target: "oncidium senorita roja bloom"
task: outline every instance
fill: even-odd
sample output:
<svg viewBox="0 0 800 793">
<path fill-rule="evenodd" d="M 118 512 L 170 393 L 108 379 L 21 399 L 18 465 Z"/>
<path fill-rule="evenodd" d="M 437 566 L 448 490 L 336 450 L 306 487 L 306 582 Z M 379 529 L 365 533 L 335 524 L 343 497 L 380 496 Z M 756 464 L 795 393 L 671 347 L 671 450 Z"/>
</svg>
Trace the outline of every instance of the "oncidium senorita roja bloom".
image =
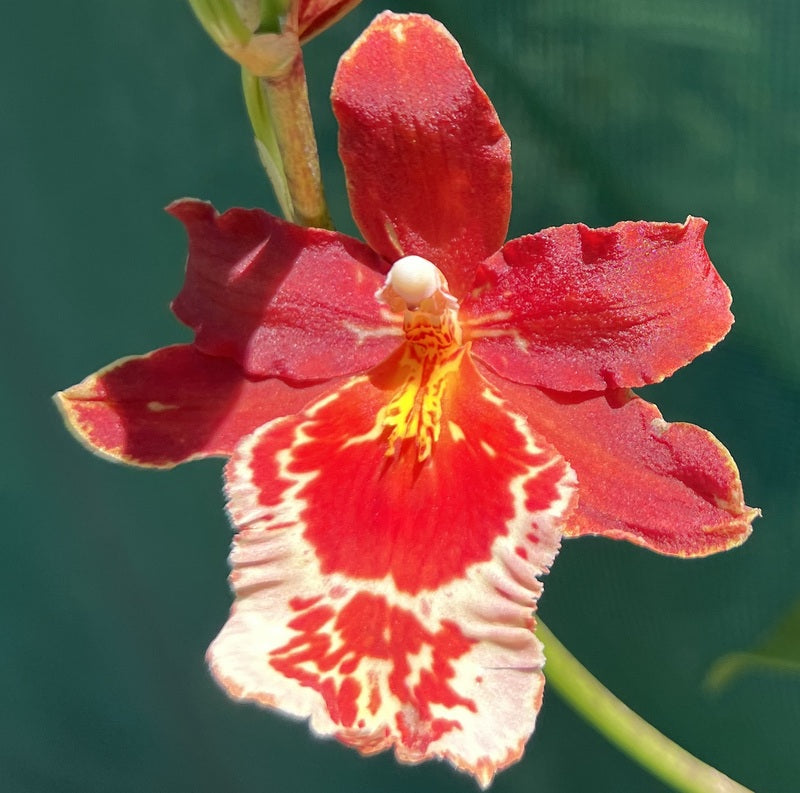
<svg viewBox="0 0 800 793">
<path fill-rule="evenodd" d="M 229 513 L 236 532 L 231 558 L 235 606 L 208 653 L 212 672 L 230 694 L 309 719 L 313 730 L 370 753 L 390 748 L 406 763 L 444 757 L 486 786 L 497 771 L 520 757 L 539 710 L 544 682 L 542 649 L 533 632 L 535 603 L 563 536 L 604 535 L 677 556 L 703 556 L 743 543 L 757 511 L 745 506 L 736 466 L 712 435 L 690 424 L 667 424 L 656 409 L 628 389 L 663 379 L 723 338 L 731 323 L 729 294 L 702 246 L 705 221 L 690 217 L 684 224 L 624 222 L 603 230 L 568 224 L 504 243 L 510 211 L 510 147 L 497 115 L 444 27 L 426 16 L 386 14 L 380 15 L 340 61 L 332 93 L 353 215 L 368 245 L 335 232 L 292 225 L 259 210 L 233 209 L 219 216 L 209 204 L 184 199 L 169 208 L 190 233 L 186 282 L 172 309 L 196 333 L 194 342 L 119 361 L 57 396 L 68 425 L 92 449 L 117 460 L 159 468 L 210 455 L 231 456 L 225 471 Z"/>
</svg>

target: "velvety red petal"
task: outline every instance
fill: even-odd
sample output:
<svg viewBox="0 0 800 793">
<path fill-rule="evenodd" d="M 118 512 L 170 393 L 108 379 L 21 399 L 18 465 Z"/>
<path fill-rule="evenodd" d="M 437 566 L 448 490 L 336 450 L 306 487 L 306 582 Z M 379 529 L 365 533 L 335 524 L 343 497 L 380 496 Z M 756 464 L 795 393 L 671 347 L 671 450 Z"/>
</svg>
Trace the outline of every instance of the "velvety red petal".
<svg viewBox="0 0 800 793">
<path fill-rule="evenodd" d="M 398 15 L 386 12 L 378 16 L 340 61 L 332 92 L 333 107 L 340 125 L 339 151 L 345 168 L 353 216 L 368 243 L 390 262 L 410 253 L 428 258 L 444 272 L 453 294 L 460 296 L 471 286 L 478 263 L 501 247 L 506 235 L 510 211 L 510 144 L 492 105 L 472 75 L 456 42 L 441 24 L 423 15 Z"/>
<path fill-rule="evenodd" d="M 201 354 L 192 345 L 178 345 L 161 349 L 146 355 L 120 359 L 54 397 L 68 427 L 90 450 L 114 461 L 142 466 L 166 468 L 194 459 L 229 455 L 240 439 L 268 420 L 297 411 L 335 384 L 327 383 L 295 388 L 273 378 L 259 381 L 247 379 L 232 361 Z"/>
<path fill-rule="evenodd" d="M 298 0 L 297 5 L 297 30 L 301 43 L 306 42 L 336 22 L 358 4 L 361 0 Z"/>
<path fill-rule="evenodd" d="M 486 262 L 476 291 L 463 302 L 462 317 L 467 337 L 473 339 L 473 353 L 502 376 L 512 380 L 560 390 L 599 390 L 608 387 L 632 387 L 660 381 L 718 342 L 731 327 L 730 294 L 708 258 L 703 242 L 706 221 L 691 217 L 683 224 L 623 222 L 607 229 L 591 229 L 581 224 L 552 228 L 507 243 L 500 252 Z"/>
<path fill-rule="evenodd" d="M 299 381 L 320 380 L 365 370 L 384 358 L 398 343 L 397 319 L 388 315 L 373 295 L 382 284 L 387 264 L 359 241 L 334 232 L 295 226 L 260 210 L 232 209 L 220 215 L 206 202 L 183 200 L 172 204 L 167 210 L 184 223 L 190 238 L 185 285 L 172 305 L 176 316 L 196 331 L 196 346 L 205 353 L 234 359 L 249 375 Z"/>
<path fill-rule="evenodd" d="M 738 470 L 729 453 L 712 434 L 690 423 L 666 423 L 656 407 L 624 389 L 598 393 L 559 393 L 508 382 L 487 373 L 510 404 L 528 416 L 528 420 L 568 461 L 578 476 L 579 500 L 564 532 L 570 536 L 592 534 L 627 540 L 663 554 L 686 557 L 707 555 L 742 544 L 751 533 L 751 521 L 761 513 L 745 505 Z"/>
<path fill-rule="evenodd" d="M 560 530 L 573 498 L 574 476 L 561 457 L 506 406 L 476 373 L 467 357 L 445 388 L 439 437 L 429 457 L 420 463 L 413 439 L 391 447 L 379 417 L 399 384 L 396 357 L 310 406 L 300 414 L 271 422 L 243 441 L 226 468 L 230 516 L 238 531 L 231 558 L 236 601 L 227 624 L 208 651 L 213 673 L 232 696 L 274 707 L 298 717 L 308 717 L 315 733 L 335 737 L 367 754 L 393 747 L 400 761 L 415 763 L 433 757 L 445 758 L 487 786 L 496 770 L 518 759 L 534 726 L 543 688 L 541 647 L 533 633 L 533 610 L 542 585 L 536 577 L 547 571 L 558 549 Z"/>
</svg>

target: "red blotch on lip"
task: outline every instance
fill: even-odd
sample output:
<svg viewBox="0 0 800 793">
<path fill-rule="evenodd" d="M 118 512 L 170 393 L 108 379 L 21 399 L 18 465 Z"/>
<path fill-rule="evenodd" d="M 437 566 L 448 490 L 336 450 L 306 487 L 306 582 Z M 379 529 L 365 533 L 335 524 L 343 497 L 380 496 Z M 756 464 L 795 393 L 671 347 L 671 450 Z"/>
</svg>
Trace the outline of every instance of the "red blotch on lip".
<svg viewBox="0 0 800 793">
<path fill-rule="evenodd" d="M 489 392 L 467 357 L 449 383 L 443 398 L 443 417 L 463 430 L 463 438 L 455 441 L 451 433 L 443 429 L 428 461 L 418 463 L 414 441 L 404 441 L 394 456 L 388 456 L 386 435 L 375 436 L 376 417 L 400 384 L 394 355 L 372 373 L 320 403 L 300 425 L 278 425 L 252 450 L 252 479 L 260 485 L 259 504 L 273 510 L 287 490 L 287 479 L 302 482 L 296 497 L 301 504 L 305 538 L 315 547 L 323 573 L 340 573 L 360 579 L 383 579 L 389 574 L 399 590 L 413 594 L 438 587 L 463 576 L 470 565 L 490 559 L 494 539 L 508 533 L 507 524 L 514 516 L 517 502 L 511 484 L 537 465 L 543 469 L 524 483 L 525 508 L 532 512 L 547 508 L 559 498 L 557 486 L 563 474 L 562 465 L 547 466 L 552 460 L 551 453 L 531 448 L 512 415 Z M 480 483 L 480 494 L 469 489 L 470 482 Z"/>
<path fill-rule="evenodd" d="M 357 678 L 369 677 L 359 667 L 377 662 L 389 663 L 390 669 L 387 677 L 389 692 L 402 706 L 394 718 L 405 744 L 421 752 L 450 729 L 460 726 L 456 719 L 433 718 L 431 706 L 437 703 L 448 708 L 464 707 L 475 713 L 476 707 L 472 700 L 459 695 L 450 685 L 455 673 L 451 663 L 468 652 L 474 642 L 465 638 L 454 623 L 444 621 L 437 632 L 426 630 L 411 612 L 389 604 L 384 597 L 360 591 L 337 613 L 329 606 L 316 606 L 297 616 L 288 625 L 299 633 L 287 643 L 270 654 L 270 664 L 282 674 L 318 691 L 324 699 L 331 718 L 347 729 L 353 726 L 359 712 L 358 700 L 363 687 Z M 410 659 L 428 650 L 432 666 L 419 669 L 418 682 L 410 682 L 414 672 Z M 379 688 L 372 686 L 367 707 L 376 713 L 382 703 Z"/>
<path fill-rule="evenodd" d="M 294 597 L 289 600 L 289 606 L 296 611 L 302 611 L 310 608 L 321 600 L 322 596 L 315 596 L 307 598 L 298 597 Z"/>
</svg>

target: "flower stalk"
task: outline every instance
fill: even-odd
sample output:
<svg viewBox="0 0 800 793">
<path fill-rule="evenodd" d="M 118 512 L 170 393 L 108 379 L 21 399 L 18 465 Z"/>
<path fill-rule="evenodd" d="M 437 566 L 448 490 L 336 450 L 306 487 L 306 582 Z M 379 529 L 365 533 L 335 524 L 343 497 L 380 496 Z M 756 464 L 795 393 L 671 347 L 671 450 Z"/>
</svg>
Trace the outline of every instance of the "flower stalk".
<svg viewBox="0 0 800 793">
<path fill-rule="evenodd" d="M 289 220 L 303 226 L 331 228 L 331 221 L 323 191 L 317 146 L 313 128 L 299 33 L 294 15 L 288 13 L 287 2 L 236 3 L 231 0 L 189 0 L 195 14 L 208 34 L 223 51 L 242 66 L 242 81 L 245 100 L 260 159 L 271 183 L 283 215 Z"/>
<path fill-rule="evenodd" d="M 243 66 L 241 72 L 243 93 L 248 114 L 254 134 L 254 139 L 259 157 L 271 183 L 283 216 L 291 220 L 294 216 L 293 204 L 271 114 L 268 105 L 268 101 L 262 86 L 262 81 Z"/>
<path fill-rule="evenodd" d="M 558 640 L 538 617 L 536 634 L 545 646 L 547 683 L 579 714 L 609 741 L 656 777 L 680 793 L 753 793 L 751 791 L 689 753 L 657 730 L 618 699 L 593 676 Z"/>
<path fill-rule="evenodd" d="M 285 73 L 272 77 L 258 78 L 259 86 L 265 98 L 265 108 L 271 120 L 274 137 L 284 174 L 286 190 L 291 201 L 292 216 L 286 217 L 299 225 L 321 228 L 333 228 L 323 191 L 318 152 L 309 103 L 303 56 L 299 52 Z"/>
</svg>

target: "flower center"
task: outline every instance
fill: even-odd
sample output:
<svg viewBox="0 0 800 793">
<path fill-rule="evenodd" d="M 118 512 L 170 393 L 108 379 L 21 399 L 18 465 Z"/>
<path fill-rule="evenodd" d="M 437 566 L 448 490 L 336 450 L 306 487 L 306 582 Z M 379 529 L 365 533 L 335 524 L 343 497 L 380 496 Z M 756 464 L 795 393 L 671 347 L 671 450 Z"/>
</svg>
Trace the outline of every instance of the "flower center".
<svg viewBox="0 0 800 793">
<path fill-rule="evenodd" d="M 415 255 L 403 257 L 395 262 L 387 277 L 387 282 L 402 299 L 411 307 L 416 307 L 426 298 L 431 297 L 435 291 L 440 288 L 444 279 L 440 271 L 428 260 Z"/>
<path fill-rule="evenodd" d="M 417 461 L 422 462 L 431 455 L 434 443 L 439 440 L 443 398 L 447 384 L 457 372 L 466 348 L 462 346 L 460 329 L 457 318 L 458 303 L 448 290 L 447 282 L 440 270 L 431 262 L 419 256 L 406 256 L 395 262 L 387 276 L 385 283 L 376 295 L 394 311 L 403 314 L 403 327 L 406 341 L 398 352 L 396 367 L 401 383 L 378 418 L 381 425 L 390 431 L 386 456 L 394 456 L 398 445 L 407 440 L 416 441 Z"/>
</svg>

